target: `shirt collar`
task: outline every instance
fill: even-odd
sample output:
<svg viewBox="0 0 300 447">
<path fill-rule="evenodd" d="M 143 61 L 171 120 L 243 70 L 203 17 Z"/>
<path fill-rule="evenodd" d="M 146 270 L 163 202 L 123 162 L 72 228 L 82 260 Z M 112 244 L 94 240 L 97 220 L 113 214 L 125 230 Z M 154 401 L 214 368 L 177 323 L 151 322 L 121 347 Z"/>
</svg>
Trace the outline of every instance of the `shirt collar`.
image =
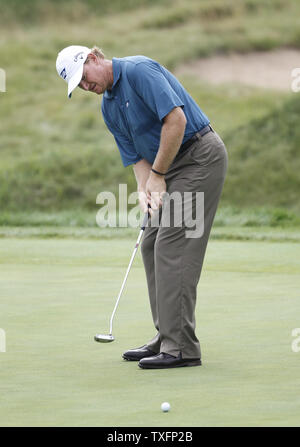
<svg viewBox="0 0 300 447">
<path fill-rule="evenodd" d="M 105 98 L 110 99 L 114 98 L 115 94 L 114 89 L 120 78 L 121 74 L 121 64 L 119 59 L 117 58 L 112 58 L 113 76 L 113 84 L 111 89 L 109 90 L 105 90 L 104 94 Z"/>
</svg>

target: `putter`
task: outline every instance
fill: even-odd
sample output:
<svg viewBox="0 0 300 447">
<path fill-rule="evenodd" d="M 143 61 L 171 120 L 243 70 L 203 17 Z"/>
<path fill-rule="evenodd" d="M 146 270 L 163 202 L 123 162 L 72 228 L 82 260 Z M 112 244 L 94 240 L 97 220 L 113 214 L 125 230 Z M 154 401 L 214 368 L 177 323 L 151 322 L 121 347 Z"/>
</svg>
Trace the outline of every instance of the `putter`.
<svg viewBox="0 0 300 447">
<path fill-rule="evenodd" d="M 94 336 L 94 340 L 98 342 L 104 343 L 108 343 L 114 341 L 114 338 L 112 334 L 113 322 L 114 316 L 120 300 L 126 281 L 132 264 L 137 251 L 144 231 L 149 217 L 149 213 L 147 212 L 144 217 L 139 235 L 132 255 L 125 275 L 116 303 L 110 319 L 110 330 L 109 334 L 106 335 L 102 334 L 98 334 Z"/>
</svg>

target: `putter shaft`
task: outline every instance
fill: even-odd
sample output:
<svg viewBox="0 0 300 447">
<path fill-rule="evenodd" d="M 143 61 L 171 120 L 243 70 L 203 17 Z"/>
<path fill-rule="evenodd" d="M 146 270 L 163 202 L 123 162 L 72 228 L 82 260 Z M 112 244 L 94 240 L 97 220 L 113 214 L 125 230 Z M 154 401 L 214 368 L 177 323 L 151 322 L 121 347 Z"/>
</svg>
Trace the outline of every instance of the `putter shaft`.
<svg viewBox="0 0 300 447">
<path fill-rule="evenodd" d="M 149 213 L 147 212 L 144 217 L 140 232 L 133 252 L 126 272 L 120 291 L 114 308 L 111 316 L 110 323 L 110 328 L 109 335 L 112 336 L 113 325 L 113 321 L 115 314 L 117 308 L 124 288 L 129 272 L 139 246 L 142 236 L 147 224 L 149 216 Z"/>
</svg>

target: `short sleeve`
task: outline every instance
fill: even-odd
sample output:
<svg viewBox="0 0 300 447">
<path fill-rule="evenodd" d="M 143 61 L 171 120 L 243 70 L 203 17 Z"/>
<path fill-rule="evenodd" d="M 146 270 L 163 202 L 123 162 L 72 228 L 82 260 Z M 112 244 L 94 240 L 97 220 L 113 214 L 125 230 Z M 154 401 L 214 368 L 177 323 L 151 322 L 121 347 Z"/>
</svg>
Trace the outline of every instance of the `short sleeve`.
<svg viewBox="0 0 300 447">
<path fill-rule="evenodd" d="M 114 137 L 118 147 L 124 167 L 128 166 L 132 164 L 136 163 L 142 159 L 142 157 L 136 152 L 134 147 L 132 143 L 124 136 L 120 133 L 116 134 L 117 133 L 114 133 Z"/>
<path fill-rule="evenodd" d="M 136 152 L 136 151 L 132 141 L 131 141 L 115 126 L 111 123 L 104 112 L 104 108 L 102 103 L 102 112 L 105 123 L 108 128 L 113 135 L 120 153 L 121 157 L 124 167 L 128 166 L 137 162 L 143 158 Z"/>
<path fill-rule="evenodd" d="M 128 80 L 132 87 L 152 111 L 153 113 L 157 115 L 160 121 L 176 107 L 183 107 L 184 103 L 171 86 L 161 70 L 159 64 L 154 61 L 150 60 L 149 61 L 136 64 L 131 66 L 127 72 Z"/>
</svg>

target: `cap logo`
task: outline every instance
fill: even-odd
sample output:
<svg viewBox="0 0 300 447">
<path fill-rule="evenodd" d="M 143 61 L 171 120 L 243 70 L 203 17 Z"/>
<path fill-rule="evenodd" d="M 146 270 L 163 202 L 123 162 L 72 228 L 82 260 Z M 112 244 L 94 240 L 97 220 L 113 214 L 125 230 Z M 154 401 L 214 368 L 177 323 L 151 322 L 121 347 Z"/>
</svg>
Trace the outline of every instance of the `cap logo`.
<svg viewBox="0 0 300 447">
<path fill-rule="evenodd" d="M 82 51 L 78 53 L 77 53 L 74 58 L 74 62 L 77 62 L 78 60 L 78 58 L 83 59 L 83 54 L 84 52 Z"/>
<path fill-rule="evenodd" d="M 60 72 L 60 76 L 64 79 L 66 79 L 67 75 L 66 73 L 66 69 L 65 68 Z"/>
</svg>

